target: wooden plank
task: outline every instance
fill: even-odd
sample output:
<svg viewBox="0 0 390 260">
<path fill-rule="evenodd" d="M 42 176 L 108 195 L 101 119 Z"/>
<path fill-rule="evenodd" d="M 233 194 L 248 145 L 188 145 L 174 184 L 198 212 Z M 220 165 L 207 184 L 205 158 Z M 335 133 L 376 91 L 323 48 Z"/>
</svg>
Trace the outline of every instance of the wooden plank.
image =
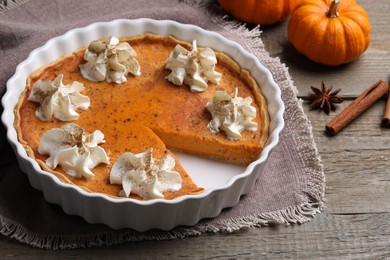
<svg viewBox="0 0 390 260">
<path fill-rule="evenodd" d="M 350 214 L 354 213 L 359 214 L 363 213 L 384 212 L 390 212 L 390 203 L 388 202 L 390 187 L 390 158 L 387 156 L 390 145 L 390 129 L 381 127 L 380 123 L 385 105 L 385 101 L 379 101 L 359 117 L 340 133 L 334 137 L 330 137 L 325 134 L 324 129 L 325 124 L 338 113 L 333 112 L 330 116 L 316 111 L 310 111 L 309 105 L 304 105 L 306 112 L 311 120 L 317 146 L 323 162 L 327 181 L 326 189 L 327 207 L 334 213 Z M 351 101 L 342 103 L 339 107 L 339 111 L 347 106 Z"/>
<path fill-rule="evenodd" d="M 11 257 L 23 258 L 28 257 L 53 258 L 61 257 L 84 258 L 92 256 L 98 256 L 102 258 L 122 257 L 127 256 L 136 259 L 174 259 L 178 258 L 187 259 L 277 259 L 285 258 L 302 259 L 324 258 L 329 259 L 374 259 L 390 257 L 390 226 L 386 220 L 390 219 L 390 213 L 373 214 L 341 215 L 327 213 L 316 216 L 314 220 L 303 225 L 277 226 L 266 228 L 244 230 L 233 235 L 215 235 L 195 237 L 168 241 L 131 243 L 110 247 L 102 247 L 90 249 L 81 249 L 62 251 L 49 251 L 32 248 L 0 238 L 1 245 L 0 258 Z"/>
</svg>

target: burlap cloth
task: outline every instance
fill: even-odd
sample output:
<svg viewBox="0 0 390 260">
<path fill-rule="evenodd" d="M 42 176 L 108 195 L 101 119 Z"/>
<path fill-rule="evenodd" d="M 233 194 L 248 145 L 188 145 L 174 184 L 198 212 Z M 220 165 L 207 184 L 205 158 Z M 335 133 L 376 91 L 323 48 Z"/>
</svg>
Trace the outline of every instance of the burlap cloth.
<svg viewBox="0 0 390 260">
<path fill-rule="evenodd" d="M 249 30 L 243 25 L 223 17 L 224 13 L 218 6 L 215 0 L 177 2 L 173 0 L 135 0 L 131 1 L 111 0 L 88 1 L 70 0 L 63 1 L 27 0 L 8 0 L 8 6 L 0 5 L 0 96 L 4 94 L 6 82 L 13 74 L 18 63 L 24 60 L 32 50 L 42 45 L 51 38 L 62 34 L 72 28 L 85 26 L 94 22 L 124 18 L 133 19 L 143 17 L 157 19 L 169 19 L 184 23 L 195 24 L 205 29 L 215 31 L 241 44 L 245 49 L 254 54 L 272 73 L 275 80 L 281 89 L 286 108 L 284 116 L 286 125 L 281 135 L 280 142 L 269 157 L 264 171 L 260 176 L 253 191 L 243 197 L 235 207 L 223 210 L 219 216 L 213 219 L 206 219 L 191 227 L 178 227 L 168 232 L 156 230 L 140 233 L 128 229 L 122 230 L 113 230 L 102 224 L 88 224 L 80 217 L 66 215 L 59 206 L 47 203 L 41 192 L 31 188 L 26 175 L 20 170 L 14 154 L 6 140 L 4 126 L 0 128 L 0 147 L 1 151 L 0 176 L 0 231 L 3 235 L 36 247 L 55 249 L 117 244 L 132 241 L 170 239 L 216 232 L 232 232 L 245 227 L 256 227 L 265 226 L 271 223 L 304 223 L 323 208 L 325 180 L 323 170 L 313 138 L 311 128 L 300 102 L 296 97 L 296 91 L 287 69 L 277 58 L 271 58 L 265 50 L 261 40 L 259 28 Z"/>
</svg>

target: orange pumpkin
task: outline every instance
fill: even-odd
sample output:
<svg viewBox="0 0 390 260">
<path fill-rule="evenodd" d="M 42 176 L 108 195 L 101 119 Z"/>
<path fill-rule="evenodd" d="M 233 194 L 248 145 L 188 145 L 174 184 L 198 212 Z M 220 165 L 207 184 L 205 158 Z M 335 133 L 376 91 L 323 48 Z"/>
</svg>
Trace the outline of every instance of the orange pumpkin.
<svg viewBox="0 0 390 260">
<path fill-rule="evenodd" d="M 366 11 L 353 0 L 302 0 L 292 12 L 288 26 L 288 36 L 291 43 L 298 51 L 317 63 L 334 66 L 347 63 L 357 59 L 368 47 L 370 40 L 370 23 Z"/>
<path fill-rule="evenodd" d="M 283 20 L 287 18 L 290 14 L 294 7 L 300 0 L 218 0 L 223 9 L 235 17 L 245 22 L 257 24 L 272 24 Z"/>
</svg>

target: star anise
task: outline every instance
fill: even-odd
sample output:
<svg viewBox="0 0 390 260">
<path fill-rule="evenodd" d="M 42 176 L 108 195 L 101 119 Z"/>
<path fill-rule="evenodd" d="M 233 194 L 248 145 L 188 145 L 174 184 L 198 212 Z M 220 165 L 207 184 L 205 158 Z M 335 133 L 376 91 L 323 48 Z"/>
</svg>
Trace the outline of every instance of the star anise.
<svg viewBox="0 0 390 260">
<path fill-rule="evenodd" d="M 322 80 L 322 86 L 321 90 L 312 86 L 311 87 L 311 88 L 314 93 L 314 95 L 310 95 L 307 99 L 312 101 L 310 105 L 313 109 L 319 108 L 319 109 L 324 111 L 327 114 L 331 113 L 329 112 L 337 110 L 334 104 L 342 103 L 344 101 L 339 97 L 337 95 L 341 89 L 338 89 L 332 92 L 333 86 L 329 86 L 329 88 L 325 88 L 325 84 Z"/>
</svg>

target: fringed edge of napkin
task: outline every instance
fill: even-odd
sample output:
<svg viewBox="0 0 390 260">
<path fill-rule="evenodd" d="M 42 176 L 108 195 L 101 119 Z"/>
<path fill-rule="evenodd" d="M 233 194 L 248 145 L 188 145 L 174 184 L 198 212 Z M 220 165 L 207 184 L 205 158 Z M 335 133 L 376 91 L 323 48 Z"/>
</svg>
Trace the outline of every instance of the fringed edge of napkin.
<svg viewBox="0 0 390 260">
<path fill-rule="evenodd" d="M 0 233 L 10 239 L 15 239 L 20 242 L 38 248 L 54 250 L 84 248 L 99 246 L 109 246 L 121 244 L 128 242 L 147 241 L 156 241 L 169 240 L 194 236 L 198 236 L 204 234 L 231 233 L 243 230 L 247 228 L 252 228 L 284 223 L 301 223 L 309 221 L 312 216 L 320 210 L 312 204 L 305 203 L 297 207 L 292 207 L 277 211 L 250 216 L 239 219 L 227 220 L 217 225 L 213 224 L 198 224 L 192 227 L 178 227 L 170 231 L 165 231 L 155 230 L 142 233 L 131 230 L 121 230 L 84 235 L 80 234 L 75 235 L 57 234 L 51 234 L 49 240 L 47 236 L 37 233 L 28 232 L 25 227 L 14 223 L 15 222 L 0 216 Z"/>
<path fill-rule="evenodd" d="M 9 10 L 16 7 L 29 1 L 30 0 L 0 0 L 0 14 L 4 13 Z"/>
</svg>

